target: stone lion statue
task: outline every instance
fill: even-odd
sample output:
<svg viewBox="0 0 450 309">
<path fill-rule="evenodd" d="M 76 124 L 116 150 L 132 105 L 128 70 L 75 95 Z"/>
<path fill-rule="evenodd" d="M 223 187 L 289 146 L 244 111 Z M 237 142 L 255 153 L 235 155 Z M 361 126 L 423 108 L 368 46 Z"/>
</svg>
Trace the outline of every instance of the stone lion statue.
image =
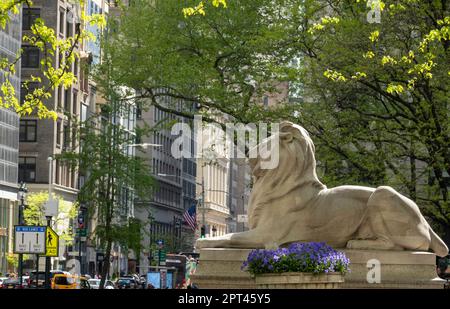
<svg viewBox="0 0 450 309">
<path fill-rule="evenodd" d="M 345 185 L 329 189 L 321 183 L 316 174 L 315 147 L 307 131 L 300 126 L 289 122 L 282 122 L 278 133 L 265 139 L 262 143 L 279 140 L 279 165 L 273 169 L 261 169 L 261 157 L 249 160 L 254 181 L 249 204 L 248 217 L 250 230 L 238 233 L 233 233 L 217 237 L 198 239 L 195 248 L 274 248 L 294 242 L 324 242 L 337 248 L 388 250 L 414 250 L 427 251 L 431 249 L 437 256 L 445 256 L 449 253 L 447 246 L 431 228 L 414 202 L 388 186 L 382 186 L 375 188 Z"/>
</svg>

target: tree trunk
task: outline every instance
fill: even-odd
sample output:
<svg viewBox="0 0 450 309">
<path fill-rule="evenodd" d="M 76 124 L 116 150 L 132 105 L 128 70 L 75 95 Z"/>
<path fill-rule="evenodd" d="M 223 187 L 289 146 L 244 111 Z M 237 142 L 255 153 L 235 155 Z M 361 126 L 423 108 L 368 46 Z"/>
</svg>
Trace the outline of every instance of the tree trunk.
<svg viewBox="0 0 450 309">
<path fill-rule="evenodd" d="M 107 276 L 109 273 L 110 265 L 111 249 L 112 245 L 112 241 L 110 240 L 108 240 L 104 259 L 103 262 L 103 266 L 101 275 L 101 279 L 99 288 L 102 289 L 103 289 L 106 281 Z"/>
</svg>

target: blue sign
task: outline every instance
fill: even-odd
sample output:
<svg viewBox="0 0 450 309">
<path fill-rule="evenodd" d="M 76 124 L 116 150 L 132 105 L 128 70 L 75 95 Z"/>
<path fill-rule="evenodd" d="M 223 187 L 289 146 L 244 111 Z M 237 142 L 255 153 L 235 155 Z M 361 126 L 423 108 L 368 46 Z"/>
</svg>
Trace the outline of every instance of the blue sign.
<svg viewBox="0 0 450 309">
<path fill-rule="evenodd" d="M 21 254 L 46 254 L 46 226 L 14 226 L 14 253 Z"/>
<path fill-rule="evenodd" d="M 161 239 L 157 240 L 157 242 L 158 245 L 163 245 L 164 243 L 165 242 Z"/>
<path fill-rule="evenodd" d="M 153 271 L 147 273 L 147 284 L 152 284 L 156 289 L 160 289 L 161 283 L 161 273 L 159 272 L 153 272 Z M 169 272 L 168 272 L 166 276 L 166 288 L 172 289 L 173 279 L 173 273 Z"/>
<path fill-rule="evenodd" d="M 38 232 L 45 233 L 46 229 L 46 227 L 34 226 L 16 226 L 15 229 L 16 232 Z"/>
</svg>

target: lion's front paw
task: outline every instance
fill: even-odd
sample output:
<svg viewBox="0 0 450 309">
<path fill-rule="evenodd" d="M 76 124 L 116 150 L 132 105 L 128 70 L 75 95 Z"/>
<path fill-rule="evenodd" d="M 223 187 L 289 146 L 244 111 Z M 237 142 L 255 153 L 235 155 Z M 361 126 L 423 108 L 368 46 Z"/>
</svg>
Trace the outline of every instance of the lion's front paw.
<svg viewBox="0 0 450 309">
<path fill-rule="evenodd" d="M 197 249 L 204 248 L 221 248 L 228 247 L 230 243 L 230 241 L 231 233 L 226 235 L 216 237 L 204 238 L 197 239 L 195 248 L 196 247 Z"/>
</svg>

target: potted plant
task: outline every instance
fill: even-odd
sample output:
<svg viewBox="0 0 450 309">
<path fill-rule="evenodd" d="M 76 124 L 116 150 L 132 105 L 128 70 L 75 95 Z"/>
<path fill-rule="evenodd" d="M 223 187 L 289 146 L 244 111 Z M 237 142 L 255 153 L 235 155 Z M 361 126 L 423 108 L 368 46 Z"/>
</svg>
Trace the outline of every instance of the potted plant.
<svg viewBox="0 0 450 309">
<path fill-rule="evenodd" d="M 254 276 L 257 288 L 286 289 L 315 288 L 338 288 L 340 284 L 344 282 L 344 275 L 349 269 L 349 260 L 344 253 L 335 250 L 324 243 L 312 242 L 307 243 L 294 243 L 285 248 L 281 248 L 274 250 L 264 250 L 260 249 L 251 251 L 243 265 L 243 269 L 249 272 Z"/>
</svg>

